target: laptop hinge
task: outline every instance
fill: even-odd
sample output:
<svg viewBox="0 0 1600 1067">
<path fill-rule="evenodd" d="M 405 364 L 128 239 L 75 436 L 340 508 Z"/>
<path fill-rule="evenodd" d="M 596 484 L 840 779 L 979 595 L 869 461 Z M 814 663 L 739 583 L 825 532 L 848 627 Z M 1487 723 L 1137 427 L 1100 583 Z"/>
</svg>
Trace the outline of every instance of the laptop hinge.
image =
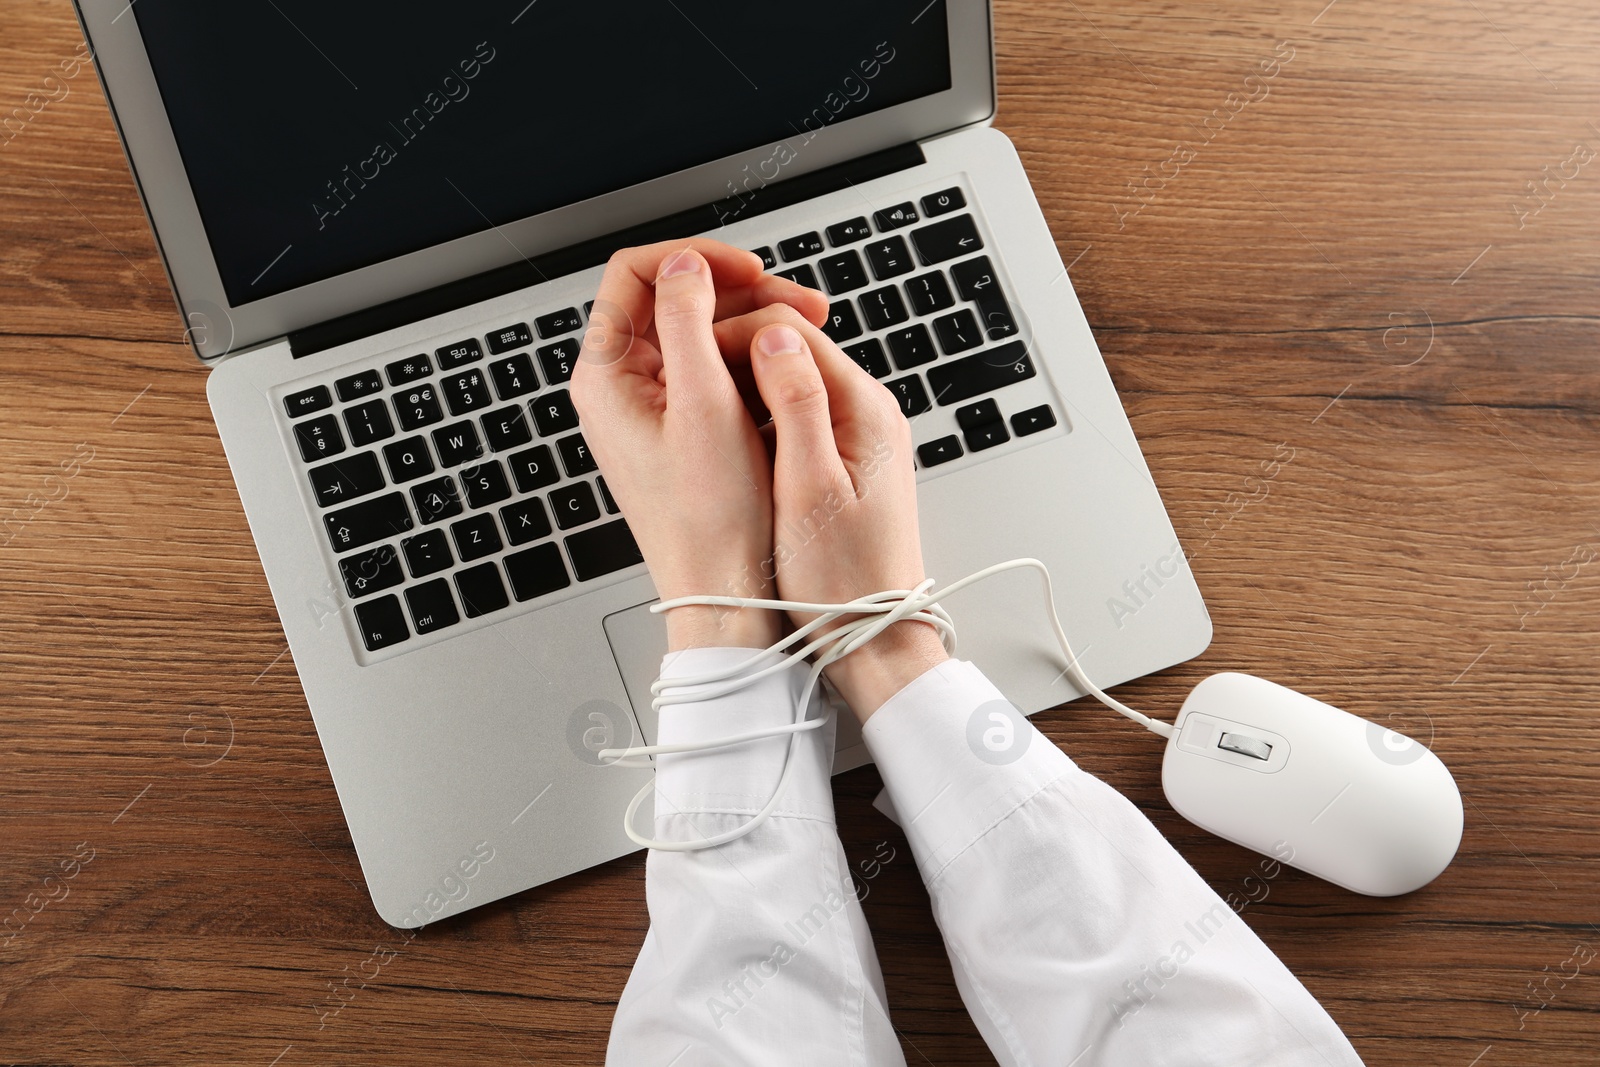
<svg viewBox="0 0 1600 1067">
<path fill-rule="evenodd" d="M 652 243 L 712 231 L 726 223 L 759 215 L 925 163 L 921 147 L 914 141 L 759 188 L 759 194 L 722 199 L 598 237 L 291 332 L 287 337 L 295 359 L 601 264 L 620 248 Z"/>
</svg>

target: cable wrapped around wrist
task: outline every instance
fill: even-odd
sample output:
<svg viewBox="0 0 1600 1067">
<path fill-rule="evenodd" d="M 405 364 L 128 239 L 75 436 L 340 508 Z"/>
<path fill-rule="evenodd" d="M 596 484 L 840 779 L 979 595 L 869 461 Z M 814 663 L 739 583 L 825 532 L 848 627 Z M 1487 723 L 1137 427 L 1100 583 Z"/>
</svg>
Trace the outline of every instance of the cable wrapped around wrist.
<svg viewBox="0 0 1600 1067">
<path fill-rule="evenodd" d="M 662 613 L 683 606 L 714 606 L 808 613 L 818 616 L 766 649 L 753 651 L 747 660 L 727 670 L 652 684 L 652 709 L 731 694 L 765 677 L 810 661 L 808 677 L 789 723 L 704 741 L 603 750 L 597 755 L 617 766 L 649 766 L 648 757 L 662 754 L 707 751 L 788 734 L 789 741 L 782 771 L 768 801 L 748 822 L 723 833 L 686 841 L 655 840 L 639 834 L 634 825 L 639 808 L 655 787 L 648 782 L 629 803 L 624 818 L 624 830 L 637 845 L 664 851 L 693 851 L 720 845 L 744 836 L 766 821 L 779 802 L 794 765 L 794 747 L 801 733 L 824 725 L 831 711 L 812 719 L 803 718 L 826 667 L 860 649 L 890 627 L 905 620 L 934 625 L 948 654 L 957 654 L 955 623 L 938 602 L 946 597 L 1002 571 L 1030 567 L 1041 574 L 1049 619 L 1067 661 L 1066 670 L 1080 688 L 1111 708 L 1164 737 L 1172 734 L 1172 726 L 1134 711 L 1104 693 L 1083 674 L 1056 612 L 1049 572 L 1041 561 L 1025 557 L 990 566 L 934 592 L 934 579 L 926 579 L 911 590 L 889 590 L 837 604 L 722 596 L 683 597 L 652 605 L 651 612 Z M 773 655 L 787 653 L 764 667 L 756 666 Z"/>
</svg>

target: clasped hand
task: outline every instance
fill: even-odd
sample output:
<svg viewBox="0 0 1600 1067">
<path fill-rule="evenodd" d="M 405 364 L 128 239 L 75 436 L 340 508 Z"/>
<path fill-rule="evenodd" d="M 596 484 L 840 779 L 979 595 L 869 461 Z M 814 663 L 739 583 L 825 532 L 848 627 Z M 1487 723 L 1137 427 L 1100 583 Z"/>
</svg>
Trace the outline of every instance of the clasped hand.
<svg viewBox="0 0 1600 1067">
<path fill-rule="evenodd" d="M 618 251 L 606 267 L 570 386 L 588 444 L 639 545 L 661 598 L 721 595 L 836 603 L 890 588 L 912 588 L 923 579 L 910 428 L 889 391 L 857 365 L 820 328 L 829 311 L 822 293 L 764 273 L 758 255 L 701 238 Z M 947 657 L 936 633 L 924 623 L 899 622 L 863 649 L 827 668 L 829 678 L 862 720 L 907 683 Z M 779 638 L 784 621 L 771 611 L 690 606 L 667 612 L 669 649 L 717 646 L 764 648 Z"/>
</svg>

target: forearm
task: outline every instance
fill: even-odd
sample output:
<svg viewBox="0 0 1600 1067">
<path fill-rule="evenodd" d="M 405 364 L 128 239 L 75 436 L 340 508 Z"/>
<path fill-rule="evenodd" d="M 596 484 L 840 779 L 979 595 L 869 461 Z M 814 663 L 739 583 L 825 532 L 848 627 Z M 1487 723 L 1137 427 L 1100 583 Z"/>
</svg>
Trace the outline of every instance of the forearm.
<svg viewBox="0 0 1600 1067">
<path fill-rule="evenodd" d="M 877 962 L 834 826 L 831 796 L 832 725 L 795 737 L 791 778 L 772 817 L 747 835 L 714 848 L 684 852 L 652 851 L 647 862 L 646 892 L 652 924 L 618 1008 L 607 1060 L 613 1064 L 667 1063 L 691 1045 L 720 1062 L 779 1064 L 903 1064 L 886 1012 Z M 701 753 L 657 756 L 656 837 L 680 841 L 709 837 L 745 824 L 765 803 L 780 778 L 788 738 L 775 738 Z M 663 707 L 659 743 L 699 741 L 789 721 L 802 672 L 790 670 L 726 698 Z M 753 656 L 752 649 L 707 649 L 667 657 L 663 678 L 709 672 Z"/>
<path fill-rule="evenodd" d="M 1125 798 L 1077 766 L 1025 721 L 1012 744 L 992 751 L 980 742 L 1003 698 L 971 664 L 951 662 L 927 672 L 881 707 L 863 729 L 923 873 L 965 1002 L 1001 1063 L 1150 1064 L 1359 1064 L 1352 1048 L 1310 994 Z"/>
</svg>

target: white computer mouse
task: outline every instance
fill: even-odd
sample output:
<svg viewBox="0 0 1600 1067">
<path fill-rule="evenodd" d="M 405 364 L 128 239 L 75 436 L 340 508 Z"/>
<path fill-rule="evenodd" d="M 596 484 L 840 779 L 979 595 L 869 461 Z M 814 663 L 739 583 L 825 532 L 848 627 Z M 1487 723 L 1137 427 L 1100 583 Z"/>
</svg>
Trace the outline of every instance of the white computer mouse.
<svg viewBox="0 0 1600 1067">
<path fill-rule="evenodd" d="M 1449 769 L 1423 745 L 1396 732 L 1264 679 L 1237 673 L 1218 673 L 1199 683 L 1186 699 L 1165 750 L 1161 779 L 1167 798 L 1180 814 L 1203 829 L 1353 891 L 1374 896 L 1395 896 L 1421 888 L 1441 873 L 1455 855 L 1463 830 L 1463 801 Z"/>
</svg>

